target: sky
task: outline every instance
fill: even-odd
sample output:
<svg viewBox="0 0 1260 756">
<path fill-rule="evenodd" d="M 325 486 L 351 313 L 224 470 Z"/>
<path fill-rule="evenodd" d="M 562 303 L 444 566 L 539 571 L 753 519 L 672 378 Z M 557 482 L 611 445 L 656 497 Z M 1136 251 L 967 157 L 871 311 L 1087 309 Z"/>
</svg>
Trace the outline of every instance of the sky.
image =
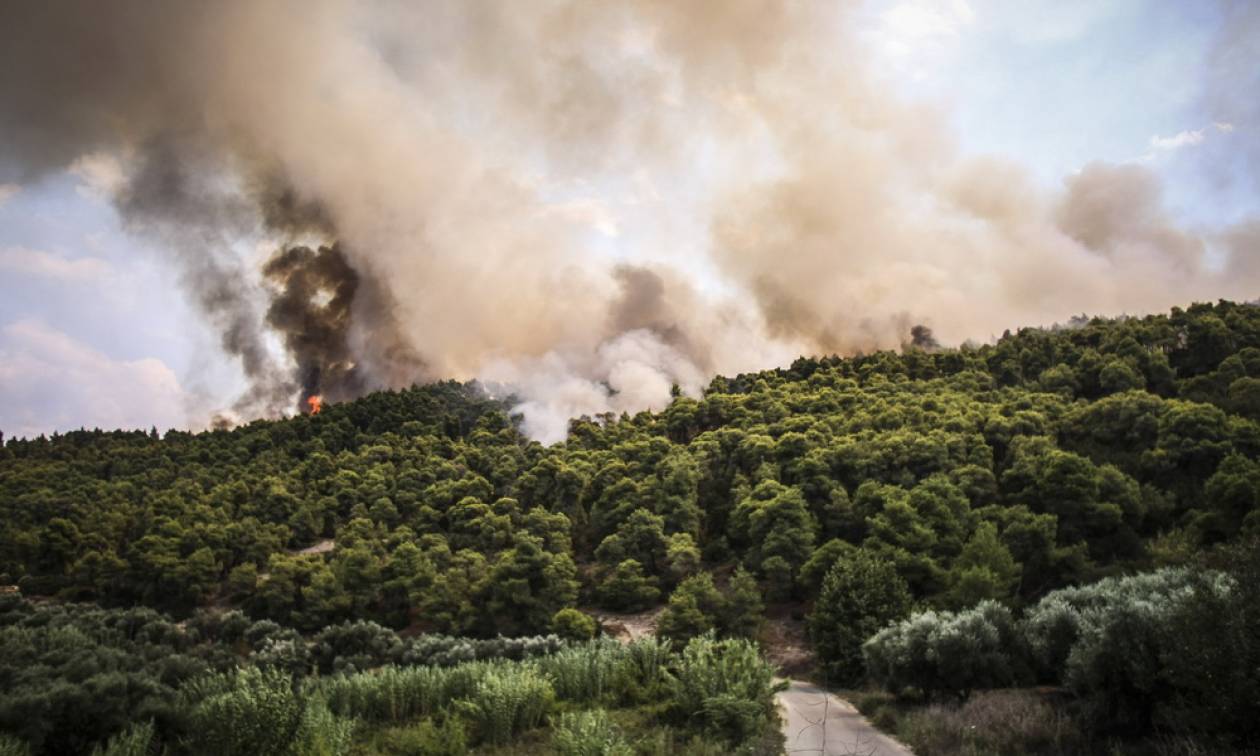
<svg viewBox="0 0 1260 756">
<path fill-rule="evenodd" d="M 1056 198 L 1094 166 L 1137 166 L 1155 177 L 1168 234 L 1200 234 L 1206 269 L 1228 265 L 1217 241 L 1223 230 L 1244 224 L 1260 210 L 1254 178 L 1243 165 L 1257 128 L 1221 106 L 1215 52 L 1224 33 L 1225 5 L 1161 0 L 883 0 L 861 4 L 830 51 L 827 39 L 811 37 L 805 52 L 839 59 L 860 44 L 864 84 L 896 98 L 898 112 L 925 112 L 923 135 L 901 122 L 881 149 L 911 161 L 946 154 L 949 166 L 1014 164 L 1019 172 L 1009 191 Z M 640 322 L 584 340 L 556 326 L 551 342 L 528 342 L 531 320 L 561 317 L 514 301 L 479 320 L 451 304 L 418 310 L 409 297 L 437 302 L 447 294 L 433 269 L 404 286 L 388 261 L 379 264 L 405 328 L 442 331 L 444 312 L 459 323 L 459 338 L 420 340 L 429 369 L 422 377 L 476 377 L 522 387 L 527 409 L 538 412 L 537 437 L 558 440 L 554 418 L 605 405 L 612 410 L 654 405 L 672 381 L 695 391 L 714 370 L 770 368 L 806 350 L 843 351 L 856 341 L 833 335 L 805 337 L 797 320 L 780 324 L 767 303 L 754 315 L 728 314 L 725 298 L 740 300 L 775 277 L 752 269 L 746 246 L 769 237 L 743 220 L 793 201 L 785 195 L 741 196 L 734 166 L 751 164 L 763 178 L 784 171 L 818 126 L 761 116 L 776 135 L 763 150 L 752 137 L 690 136 L 684 125 L 662 127 L 689 152 L 687 159 L 635 167 L 615 160 L 600 170 L 573 169 L 569 162 L 598 162 L 607 143 L 569 141 L 554 155 L 551 141 L 515 141 L 518 123 L 482 115 L 448 82 L 417 77 L 416 89 L 435 95 L 444 139 L 479 144 L 491 158 L 450 166 L 481 197 L 483 174 L 506 172 L 518 188 L 485 201 L 488 218 L 546 215 L 539 223 L 564 225 L 564 243 L 583 250 L 576 266 L 658 266 L 669 271 L 646 283 L 684 298 L 704 299 L 725 326 L 751 316 L 768 335 L 754 348 L 740 348 L 738 328 L 705 354 L 740 353 L 739 359 L 683 360 L 681 342 L 637 337 L 641 331 L 670 332 L 670 324 Z M 118 187 L 127 169 L 128 145 L 102 151 L 85 142 L 82 154 L 51 169 L 15 172 L 0 182 L 0 429 L 8 438 L 85 428 L 202 428 L 252 385 L 206 311 L 190 295 L 189 268 L 170 255 L 171 238 L 144 232 L 119 209 Z M 504 234 L 532 240 L 533 222 L 464 233 L 473 200 L 446 198 L 426 216 L 425 239 L 436 246 L 443 233 L 460 234 L 456 272 L 468 289 L 447 292 L 453 300 L 509 285 L 516 274 L 488 252 L 483 265 L 471 250 L 497 244 Z M 978 317 L 952 324 L 930 310 L 924 316 L 946 340 L 983 339 L 1008 328 L 1065 320 L 1096 301 L 1099 312 L 1162 304 L 1168 295 L 1142 300 L 1102 294 L 1029 310 L 995 307 L 991 324 Z M 323 181 L 322 163 L 288 156 L 278 145 L 279 160 L 291 160 L 290 180 Z M 897 196 L 898 213 L 937 213 L 945 191 L 927 197 Z M 266 242 L 234 241 L 232 255 L 254 266 L 272 253 Z M 402 98 L 403 116 L 420 134 L 431 119 L 423 99 Z M 364 65 L 406 68 L 407 53 L 382 44 Z M 863 147 L 835 151 L 836 171 L 863 171 Z M 608 297 L 633 305 L 627 274 L 615 273 Z M 313 194 L 339 214 L 337 226 L 361 228 L 353 209 Z M 264 334 L 263 343 L 281 365 L 287 360 L 280 335 Z M 686 97 L 687 57 L 682 53 L 682 95 L 663 87 L 659 98 Z M 350 232 L 375 241 L 391 225 L 374 218 L 371 232 Z M 559 401 L 541 384 L 571 386 L 574 395 Z M 556 305 L 555 298 L 543 301 L 580 320 L 584 305 Z M 678 320 L 692 334 L 705 330 L 703 316 Z M 481 339 L 479 352 L 459 353 L 468 332 Z M 516 318 L 524 325 L 503 335 L 494 321 Z M 952 231 L 953 216 L 916 240 Z M 529 190 L 532 209 L 519 210 L 513 194 Z M 735 89 L 725 112 L 739 113 L 743 94 Z M 628 48 L 649 44 L 628 33 L 617 38 Z M 504 111 L 527 122 L 532 112 L 525 106 Z M 830 96 L 824 84 L 810 93 L 811 102 Z M 815 307 L 813 321 L 840 317 Z M 569 268 L 553 266 L 542 287 Z M 801 266 L 803 280 L 827 269 Z M 877 300 L 892 318 L 897 301 Z M 1206 286 L 1186 291 L 1186 300 L 1211 290 Z M 426 161 L 443 150 L 425 144 Z M 986 262 L 978 256 L 976 277 L 984 277 Z M 1020 254 L 1016 245 L 991 254 Z M 947 311 L 950 299 L 927 304 Z M 1047 322 L 1005 322 L 1012 316 Z M 862 265 L 879 266 L 878 253 Z"/>
<path fill-rule="evenodd" d="M 1149 163 L 1168 179 L 1168 200 L 1183 218 L 1216 224 L 1255 210 L 1255 196 L 1251 191 L 1221 194 L 1207 190 L 1198 177 L 1196 151 L 1207 146 L 1228 150 L 1236 135 L 1213 127 L 1219 117 L 1203 101 L 1212 45 L 1224 19 L 1215 4 L 1124 0 L 1094 2 L 1075 0 L 966 0 L 933 2 L 887 2 L 868 5 L 868 21 L 876 49 L 883 51 L 892 88 L 939 103 L 947 112 L 958 141 L 968 153 L 1008 155 L 1033 171 L 1039 181 L 1053 185 L 1093 160 Z"/>
</svg>

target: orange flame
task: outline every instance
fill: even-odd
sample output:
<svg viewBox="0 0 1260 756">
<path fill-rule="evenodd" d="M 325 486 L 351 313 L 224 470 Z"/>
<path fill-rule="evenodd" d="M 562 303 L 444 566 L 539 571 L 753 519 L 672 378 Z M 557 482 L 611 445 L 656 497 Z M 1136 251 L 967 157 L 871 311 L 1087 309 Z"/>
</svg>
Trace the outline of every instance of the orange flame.
<svg viewBox="0 0 1260 756">
<path fill-rule="evenodd" d="M 316 415 L 320 413 L 322 405 L 322 397 L 319 395 L 311 395 L 307 400 L 310 415 Z"/>
</svg>

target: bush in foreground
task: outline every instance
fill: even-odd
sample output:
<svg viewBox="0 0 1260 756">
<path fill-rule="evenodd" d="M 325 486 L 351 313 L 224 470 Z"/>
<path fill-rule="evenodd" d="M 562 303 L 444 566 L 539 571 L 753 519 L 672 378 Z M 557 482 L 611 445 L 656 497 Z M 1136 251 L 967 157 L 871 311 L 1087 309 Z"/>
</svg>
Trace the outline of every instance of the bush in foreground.
<svg viewBox="0 0 1260 756">
<path fill-rule="evenodd" d="M 602 709 L 587 711 L 562 714 L 555 726 L 551 744 L 555 753 L 565 756 L 630 756 L 633 751 Z"/>
<path fill-rule="evenodd" d="M 500 666 L 486 674 L 468 699 L 459 703 L 458 710 L 472 722 L 476 732 L 483 741 L 499 744 L 509 742 L 516 734 L 540 725 L 554 704 L 555 691 L 547 680 L 530 666 Z"/>
<path fill-rule="evenodd" d="M 965 696 L 970 689 L 1004 687 L 1030 678 L 1023 665 L 1037 669 L 1041 681 L 1062 686 L 1074 693 L 1074 712 L 1091 736 L 1158 736 L 1149 742 L 1180 742 L 1187 738 L 1219 753 L 1260 740 L 1260 603 L 1260 549 L 1244 544 L 1221 550 L 1218 560 L 1228 571 L 1177 569 L 1106 579 L 1090 585 L 1055 591 L 1031 608 L 1017 626 L 1003 607 L 987 601 L 958 614 L 923 612 L 876 634 L 863 646 L 873 678 L 896 694 L 911 688 L 927 695 L 949 691 Z"/>
<path fill-rule="evenodd" d="M 670 694 L 670 707 L 679 721 L 695 726 L 705 734 L 734 744 L 752 740 L 772 723 L 777 725 L 778 717 L 773 699 L 776 692 L 785 688 L 787 683 L 774 683 L 774 668 L 762 658 L 755 643 L 742 639 L 714 640 L 710 635 L 691 640 L 683 651 L 672 680 Z"/>
<path fill-rule="evenodd" d="M 1090 585 L 1052 592 L 1031 609 L 1021 624 L 1022 634 L 1045 679 L 1068 687 L 1079 696 L 1079 704 L 1086 721 L 1095 729 L 1127 733 L 1145 732 L 1158 723 L 1179 729 L 1216 729 L 1196 721 L 1215 712 L 1225 729 L 1253 721 L 1260 713 L 1260 699 L 1239 707 L 1236 696 L 1247 698 L 1246 671 L 1240 679 L 1230 671 L 1245 668 L 1257 658 L 1253 630 L 1244 626 L 1248 613 L 1244 587 L 1235 579 L 1221 572 L 1167 569 L 1149 573 L 1106 579 Z M 1196 710 L 1196 716 L 1181 716 L 1188 708 Z"/>
<path fill-rule="evenodd" d="M 965 698 L 975 689 L 1009 686 L 1018 681 L 1021 658 L 1014 620 L 1009 610 L 993 601 L 984 601 L 971 609 L 955 613 L 927 611 L 888 627 L 871 637 L 863 647 L 867 666 L 873 678 L 890 691 L 899 692 L 913 688 L 929 698 L 938 693 L 946 693 Z"/>
<path fill-rule="evenodd" d="M 855 685 L 865 677 L 865 666 L 862 651 L 863 642 L 889 623 L 903 618 L 910 610 L 911 600 L 907 584 L 891 563 L 865 551 L 858 550 L 836 562 L 826 574 L 813 612 L 809 618 L 809 631 L 816 651 L 824 666 L 829 683 Z"/>
</svg>

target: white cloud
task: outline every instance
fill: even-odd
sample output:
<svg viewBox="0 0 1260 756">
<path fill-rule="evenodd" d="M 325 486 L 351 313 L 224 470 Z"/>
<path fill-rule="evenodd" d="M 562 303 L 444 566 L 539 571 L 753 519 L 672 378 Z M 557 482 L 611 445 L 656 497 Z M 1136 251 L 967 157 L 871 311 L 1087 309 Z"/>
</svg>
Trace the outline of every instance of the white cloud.
<svg viewBox="0 0 1260 756">
<path fill-rule="evenodd" d="M 1150 140 L 1150 146 L 1156 150 L 1171 151 L 1187 147 L 1196 146 L 1203 143 L 1211 129 L 1221 133 L 1232 133 L 1236 127 L 1231 123 L 1227 122 L 1215 121 L 1209 126 L 1193 130 L 1184 130 L 1172 136 L 1165 137 L 1157 135 L 1152 136 Z M 1147 158 L 1154 157 L 1148 153 Z"/>
<path fill-rule="evenodd" d="M 63 282 L 95 282 L 113 274 L 113 268 L 107 261 L 93 257 L 71 258 L 51 252 L 21 247 L 0 248 L 0 270 L 15 273 L 48 278 Z"/>
<path fill-rule="evenodd" d="M 1170 137 L 1152 136 L 1150 142 L 1152 147 L 1162 150 L 1173 150 L 1188 146 L 1198 145 L 1204 140 L 1205 128 L 1196 130 L 1184 130 Z"/>
<path fill-rule="evenodd" d="M 159 359 L 117 360 L 38 320 L 21 320 L 0 328 L 0 427 L 7 436 L 31 436 L 56 430 L 62 431 L 85 427 L 118 428 L 177 427 L 185 424 L 185 395 L 174 372 Z"/>
<path fill-rule="evenodd" d="M 21 188 L 19 185 L 12 183 L 2 183 L 0 186 L 0 206 L 3 206 L 5 203 L 19 192 Z"/>
</svg>

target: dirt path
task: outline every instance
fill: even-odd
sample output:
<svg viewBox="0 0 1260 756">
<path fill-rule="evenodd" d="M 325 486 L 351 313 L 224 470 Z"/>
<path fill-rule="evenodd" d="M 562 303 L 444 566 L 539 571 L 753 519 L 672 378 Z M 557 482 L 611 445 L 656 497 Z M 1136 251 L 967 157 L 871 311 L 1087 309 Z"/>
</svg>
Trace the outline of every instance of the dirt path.
<svg viewBox="0 0 1260 756">
<path fill-rule="evenodd" d="M 650 610 L 633 614 L 623 613 L 616 613 L 587 608 L 582 610 L 596 619 L 601 625 L 606 634 L 624 643 L 629 643 L 644 637 L 654 635 L 659 617 L 664 612 L 664 607 L 657 607 Z"/>
<path fill-rule="evenodd" d="M 787 754 L 802 754 L 806 756 L 912 756 L 911 750 L 874 727 L 848 702 L 811 684 L 792 680 L 788 689 L 776 695 L 784 723 L 785 749 Z"/>
</svg>

